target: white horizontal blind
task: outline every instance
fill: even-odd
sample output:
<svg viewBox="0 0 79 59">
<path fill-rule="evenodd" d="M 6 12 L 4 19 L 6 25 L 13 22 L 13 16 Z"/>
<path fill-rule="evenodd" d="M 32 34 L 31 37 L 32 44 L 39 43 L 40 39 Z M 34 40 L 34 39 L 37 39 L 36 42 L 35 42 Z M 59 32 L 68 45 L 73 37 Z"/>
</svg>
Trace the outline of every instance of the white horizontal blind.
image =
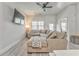
<svg viewBox="0 0 79 59">
<path fill-rule="evenodd" d="M 38 25 L 36 21 L 33 21 L 32 24 L 32 30 L 37 30 L 38 29 L 37 26 Z"/>
<path fill-rule="evenodd" d="M 32 30 L 43 30 L 44 28 L 44 21 L 32 21 Z"/>
<path fill-rule="evenodd" d="M 38 24 L 38 30 L 44 30 L 44 22 L 43 21 L 39 21 Z"/>
</svg>

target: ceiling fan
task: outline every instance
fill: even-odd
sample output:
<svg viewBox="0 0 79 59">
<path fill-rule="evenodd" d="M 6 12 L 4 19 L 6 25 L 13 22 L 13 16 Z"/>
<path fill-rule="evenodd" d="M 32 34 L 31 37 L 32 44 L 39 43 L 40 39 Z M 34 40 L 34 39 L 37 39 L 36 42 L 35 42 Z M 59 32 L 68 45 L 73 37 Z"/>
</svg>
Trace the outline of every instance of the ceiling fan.
<svg viewBox="0 0 79 59">
<path fill-rule="evenodd" d="M 40 6 L 41 8 L 42 6 L 43 11 L 46 11 L 46 8 L 52 8 L 54 6 L 48 6 L 49 2 L 37 2 L 36 4 Z"/>
</svg>

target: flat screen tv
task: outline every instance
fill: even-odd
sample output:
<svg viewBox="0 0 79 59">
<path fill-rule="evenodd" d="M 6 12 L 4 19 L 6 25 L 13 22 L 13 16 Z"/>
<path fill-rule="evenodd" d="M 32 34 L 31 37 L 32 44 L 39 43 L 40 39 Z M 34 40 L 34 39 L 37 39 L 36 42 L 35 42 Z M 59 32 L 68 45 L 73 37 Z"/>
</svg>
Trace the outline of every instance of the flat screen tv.
<svg viewBox="0 0 79 59">
<path fill-rule="evenodd" d="M 14 14 L 13 19 L 13 23 L 20 25 L 24 24 L 24 16 L 16 9 L 14 9 Z"/>
</svg>

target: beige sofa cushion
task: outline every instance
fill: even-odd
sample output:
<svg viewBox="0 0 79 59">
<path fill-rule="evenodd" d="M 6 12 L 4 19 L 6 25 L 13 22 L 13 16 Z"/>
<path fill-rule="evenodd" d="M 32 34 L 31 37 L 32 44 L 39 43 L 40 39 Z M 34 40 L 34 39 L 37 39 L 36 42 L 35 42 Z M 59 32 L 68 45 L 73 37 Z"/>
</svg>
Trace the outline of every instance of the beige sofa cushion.
<svg viewBox="0 0 79 59">
<path fill-rule="evenodd" d="M 32 33 L 31 36 L 40 36 L 40 33 Z"/>
<path fill-rule="evenodd" d="M 30 36 L 40 36 L 40 34 L 39 30 L 32 30 L 30 34 L 32 35 Z"/>
<path fill-rule="evenodd" d="M 50 31 L 47 35 L 47 38 L 49 38 L 52 34 L 54 32 Z"/>
<path fill-rule="evenodd" d="M 40 30 L 40 34 L 41 33 L 45 34 L 47 30 Z"/>
<path fill-rule="evenodd" d="M 55 30 L 49 37 L 48 39 L 53 39 L 57 38 Z"/>
<path fill-rule="evenodd" d="M 64 32 L 57 32 L 57 34 L 56 34 L 58 39 L 64 39 L 66 35 L 66 33 Z"/>
</svg>

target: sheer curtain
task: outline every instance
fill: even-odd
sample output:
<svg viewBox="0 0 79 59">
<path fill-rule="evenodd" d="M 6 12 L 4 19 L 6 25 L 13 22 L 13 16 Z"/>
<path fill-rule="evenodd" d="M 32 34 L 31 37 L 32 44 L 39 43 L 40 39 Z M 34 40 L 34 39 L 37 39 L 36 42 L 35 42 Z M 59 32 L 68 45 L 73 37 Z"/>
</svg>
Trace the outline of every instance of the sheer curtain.
<svg viewBox="0 0 79 59">
<path fill-rule="evenodd" d="M 49 30 L 54 31 L 55 29 L 54 28 L 54 24 L 49 24 Z"/>
<path fill-rule="evenodd" d="M 61 26 L 62 32 L 67 32 L 67 26 L 68 22 L 67 24 L 67 18 L 63 18 L 61 21 Z"/>
<path fill-rule="evenodd" d="M 67 24 L 67 18 L 65 18 L 58 20 L 58 21 L 56 30 L 60 32 L 67 32 L 67 26 L 68 22 Z"/>
</svg>

